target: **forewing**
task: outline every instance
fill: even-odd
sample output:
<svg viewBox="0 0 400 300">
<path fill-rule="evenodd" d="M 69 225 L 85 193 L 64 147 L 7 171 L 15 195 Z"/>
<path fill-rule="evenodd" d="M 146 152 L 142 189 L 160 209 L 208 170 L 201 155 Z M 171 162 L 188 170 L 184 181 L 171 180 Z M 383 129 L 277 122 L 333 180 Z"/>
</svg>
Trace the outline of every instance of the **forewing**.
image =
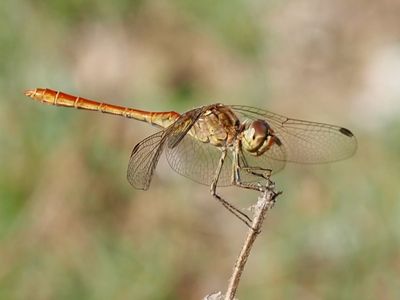
<svg viewBox="0 0 400 300">
<path fill-rule="evenodd" d="M 152 135 L 148 137 L 140 142 L 133 148 L 129 162 L 128 167 L 127 174 L 127 178 L 131 185 L 137 189 L 148 190 L 154 171 L 164 147 L 166 139 L 165 136 L 165 131 L 163 130 Z"/>
<path fill-rule="evenodd" d="M 338 126 L 327 124 L 288 118 L 268 111 L 246 106 L 233 105 L 231 107 L 238 115 L 242 119 L 262 119 L 266 120 L 277 136 L 285 148 L 286 155 L 284 159 L 291 162 L 308 163 L 319 163 L 336 161 L 350 157 L 355 153 L 357 146 L 357 142 L 355 136 L 348 129 Z M 278 152 L 272 152 L 268 151 L 263 155 L 276 160 L 283 160 Z"/>
<path fill-rule="evenodd" d="M 206 185 L 211 185 L 222 153 L 218 148 L 210 144 L 201 142 L 188 134 L 186 134 L 174 148 L 166 147 L 166 154 L 167 160 L 172 169 L 178 173 L 198 183 Z M 229 151 L 223 165 L 218 182 L 218 186 L 228 186 L 231 184 L 232 162 L 232 157 Z"/>
</svg>

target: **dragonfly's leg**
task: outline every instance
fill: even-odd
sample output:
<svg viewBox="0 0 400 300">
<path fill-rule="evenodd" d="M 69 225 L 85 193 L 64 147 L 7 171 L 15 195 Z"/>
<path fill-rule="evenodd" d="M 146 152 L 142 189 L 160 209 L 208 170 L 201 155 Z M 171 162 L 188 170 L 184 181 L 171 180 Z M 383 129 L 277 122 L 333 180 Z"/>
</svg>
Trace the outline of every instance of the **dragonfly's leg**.
<svg viewBox="0 0 400 300">
<path fill-rule="evenodd" d="M 253 175 L 261 177 L 265 179 L 266 179 L 268 175 L 261 174 L 256 172 L 257 171 L 266 171 L 270 174 L 270 170 L 265 169 L 257 167 L 254 168 L 250 167 L 241 167 L 239 163 L 238 155 L 238 151 L 233 151 L 233 157 L 232 184 L 239 187 L 258 191 L 262 192 L 266 189 L 259 183 L 246 183 L 241 181 L 240 174 L 240 170 L 244 170 Z"/>
<path fill-rule="evenodd" d="M 218 165 L 210 190 L 211 194 L 229 211 L 248 226 L 250 229 L 251 227 L 250 223 L 251 225 L 252 220 L 244 213 L 231 204 L 216 193 L 216 189 L 218 181 L 227 152 L 227 150 L 223 150 Z"/>
<path fill-rule="evenodd" d="M 243 188 L 249 189 L 261 192 L 264 192 L 265 189 L 262 184 L 258 183 L 250 183 L 242 182 L 240 178 L 239 176 L 239 178 L 235 178 L 233 182 L 232 181 L 233 185 Z"/>
<path fill-rule="evenodd" d="M 248 173 L 268 180 L 270 177 L 272 173 L 272 171 L 271 169 L 267 169 L 260 167 L 241 167 L 239 166 L 241 170 L 245 171 Z M 263 173 L 258 173 L 261 172 Z"/>
</svg>

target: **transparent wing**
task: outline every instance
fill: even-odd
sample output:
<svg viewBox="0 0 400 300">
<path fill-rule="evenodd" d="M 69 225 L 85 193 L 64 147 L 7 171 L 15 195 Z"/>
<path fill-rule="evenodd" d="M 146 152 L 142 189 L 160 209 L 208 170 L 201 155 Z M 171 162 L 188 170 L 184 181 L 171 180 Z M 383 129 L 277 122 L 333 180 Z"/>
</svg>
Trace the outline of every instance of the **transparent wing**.
<svg viewBox="0 0 400 300">
<path fill-rule="evenodd" d="M 207 143 L 201 142 L 187 134 L 181 140 L 174 148 L 167 147 L 165 151 L 168 163 L 174 171 L 198 183 L 206 185 L 211 185 L 214 177 L 219 160 L 221 156 L 221 152 L 218 148 Z M 231 184 L 232 162 L 232 156 L 229 152 L 225 160 L 219 177 L 218 186 L 228 186 Z"/>
<path fill-rule="evenodd" d="M 244 119 L 265 119 L 285 147 L 286 155 L 284 159 L 291 162 L 308 163 L 319 163 L 337 161 L 351 156 L 355 153 L 357 146 L 357 142 L 355 136 L 348 129 L 338 126 L 327 124 L 293 119 L 267 111 L 247 106 L 232 105 L 231 108 L 237 113 L 239 118 Z M 273 152 L 267 151 L 264 155 L 276 160 L 283 160 L 279 152 Z"/>
<path fill-rule="evenodd" d="M 241 151 L 239 155 L 239 163 L 241 167 L 254 168 L 261 168 L 265 170 L 271 170 L 272 174 L 276 174 L 284 168 L 286 163 L 286 154 L 284 146 L 279 146 L 274 144 L 266 153 L 260 156 L 254 156 L 245 151 Z M 260 178 L 246 173 L 245 171 L 241 171 L 241 177 L 244 182 L 250 182 L 259 181 Z M 280 159 L 273 159 L 269 156 L 275 157 Z"/>
<path fill-rule="evenodd" d="M 216 147 L 208 143 L 204 143 L 187 134 L 176 147 L 172 148 L 167 147 L 165 151 L 168 163 L 174 171 L 198 183 L 210 186 L 213 181 L 218 163 L 221 156 L 221 151 Z M 253 156 L 244 151 L 239 154 L 240 166 L 244 167 L 270 169 L 274 175 L 285 167 L 285 155 L 284 148 L 274 144 L 269 151 L 276 157 L 282 158 L 278 161 L 264 155 L 260 156 Z M 227 186 L 231 185 L 232 171 L 232 166 L 233 160 L 231 151 L 228 151 L 218 181 L 217 186 Z M 241 179 L 245 182 L 253 182 L 258 181 L 261 179 L 245 171 L 241 171 Z"/>
<path fill-rule="evenodd" d="M 147 190 L 149 187 L 154 171 L 164 147 L 166 139 L 165 136 L 165 131 L 163 130 L 152 135 L 143 140 L 134 147 L 132 151 L 128 166 L 127 174 L 127 178 L 129 182 L 134 188 L 138 189 Z"/>
<path fill-rule="evenodd" d="M 132 186 L 138 189 L 147 190 L 149 187 L 154 171 L 159 160 L 160 156 L 164 149 L 167 141 L 170 148 L 180 143 L 181 140 L 187 133 L 199 117 L 206 107 L 199 108 L 194 109 L 180 116 L 177 121 L 164 130 L 153 134 L 136 145 L 132 151 L 128 166 L 127 175 L 128 180 Z"/>
</svg>

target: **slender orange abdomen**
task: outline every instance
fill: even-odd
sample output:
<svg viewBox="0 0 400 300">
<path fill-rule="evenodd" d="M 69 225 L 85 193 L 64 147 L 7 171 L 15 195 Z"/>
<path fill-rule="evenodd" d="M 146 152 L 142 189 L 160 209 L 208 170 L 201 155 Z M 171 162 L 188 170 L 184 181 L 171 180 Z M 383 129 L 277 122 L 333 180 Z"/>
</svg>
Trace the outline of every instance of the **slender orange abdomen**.
<svg viewBox="0 0 400 300">
<path fill-rule="evenodd" d="M 173 111 L 167 112 L 149 112 L 126 107 L 109 104 L 67 94 L 62 92 L 49 89 L 38 88 L 34 90 L 29 90 L 25 92 L 25 95 L 43 103 L 50 104 L 58 106 L 71 107 L 82 109 L 102 112 L 121 116 L 145 122 L 165 128 L 169 126 L 179 118 L 180 114 Z"/>
</svg>

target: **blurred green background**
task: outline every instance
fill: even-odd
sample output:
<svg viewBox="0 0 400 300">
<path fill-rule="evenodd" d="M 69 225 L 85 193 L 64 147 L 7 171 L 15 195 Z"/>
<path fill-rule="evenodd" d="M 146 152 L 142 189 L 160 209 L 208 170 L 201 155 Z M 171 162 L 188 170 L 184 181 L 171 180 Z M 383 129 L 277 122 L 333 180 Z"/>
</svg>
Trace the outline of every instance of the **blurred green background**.
<svg viewBox="0 0 400 300">
<path fill-rule="evenodd" d="M 0 299 L 200 299 L 211 292 L 224 290 L 246 231 L 245 227 L 210 197 L 208 187 L 199 185 L 173 172 L 162 157 L 149 192 L 133 190 L 124 176 L 132 146 L 155 130 L 146 124 L 103 114 L 42 105 L 25 98 L 23 91 L 30 88 L 47 87 L 82 96 L 148 110 L 175 110 L 180 112 L 212 102 L 252 105 L 293 117 L 337 124 L 350 128 L 358 136 L 359 148 L 354 158 L 334 164 L 315 166 L 289 165 L 275 179 L 278 189 L 285 191 L 270 214 L 247 265 L 238 293 L 240 299 L 400 299 L 400 2 L 395 0 L 374 1 L 356 0 L 323 1 L 311 0 L 289 1 L 232 0 L 212 1 L 118 1 L 4 0 L 0 7 Z M 247 207 L 256 201 L 257 193 L 225 187 L 221 193 L 239 207 Z"/>
</svg>

